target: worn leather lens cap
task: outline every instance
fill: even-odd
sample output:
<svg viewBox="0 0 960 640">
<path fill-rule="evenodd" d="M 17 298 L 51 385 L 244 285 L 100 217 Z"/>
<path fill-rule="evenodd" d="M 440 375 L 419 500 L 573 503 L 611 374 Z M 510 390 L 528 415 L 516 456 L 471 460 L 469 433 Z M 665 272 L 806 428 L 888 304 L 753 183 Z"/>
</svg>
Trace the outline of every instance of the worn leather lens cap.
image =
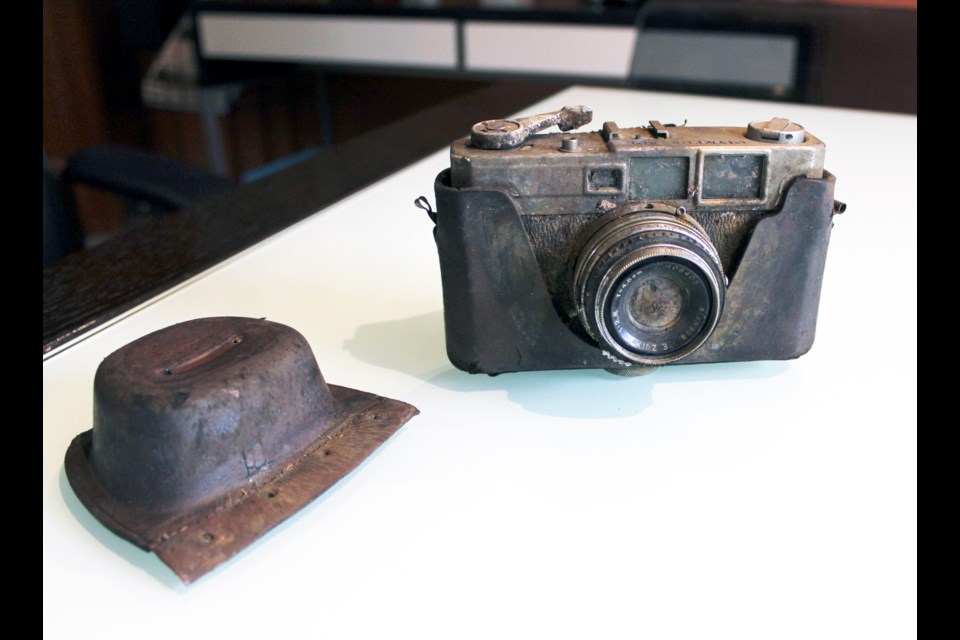
<svg viewBox="0 0 960 640">
<path fill-rule="evenodd" d="M 326 384 L 305 337 L 286 325 L 251 318 L 223 317 L 191 320 L 149 334 L 112 353 L 101 364 L 95 376 L 93 428 L 75 437 L 65 456 L 66 476 L 79 499 L 105 527 L 140 547 L 153 552 L 187 584 L 215 568 L 320 495 L 359 464 L 419 411 L 409 404 L 357 390 Z"/>
</svg>

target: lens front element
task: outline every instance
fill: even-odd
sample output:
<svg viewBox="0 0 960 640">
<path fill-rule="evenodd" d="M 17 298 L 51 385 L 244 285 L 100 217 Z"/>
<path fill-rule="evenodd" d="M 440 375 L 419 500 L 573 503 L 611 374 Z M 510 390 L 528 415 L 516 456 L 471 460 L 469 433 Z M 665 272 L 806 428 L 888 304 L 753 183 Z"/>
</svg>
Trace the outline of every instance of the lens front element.
<svg viewBox="0 0 960 640">
<path fill-rule="evenodd" d="M 633 205 L 615 210 L 587 229 L 574 270 L 574 296 L 581 321 L 592 336 L 613 355 L 637 364 L 660 365 L 676 361 L 701 347 L 715 327 L 722 309 L 725 281 L 718 255 L 701 227 L 681 210 L 662 205 L 639 209 Z"/>
<path fill-rule="evenodd" d="M 661 259 L 656 257 L 635 266 L 614 284 L 610 291 L 605 309 L 609 315 L 607 323 L 615 340 L 627 350 L 649 354 L 669 354 L 676 353 L 702 332 L 711 306 L 710 293 L 700 273 L 684 262 Z"/>
</svg>

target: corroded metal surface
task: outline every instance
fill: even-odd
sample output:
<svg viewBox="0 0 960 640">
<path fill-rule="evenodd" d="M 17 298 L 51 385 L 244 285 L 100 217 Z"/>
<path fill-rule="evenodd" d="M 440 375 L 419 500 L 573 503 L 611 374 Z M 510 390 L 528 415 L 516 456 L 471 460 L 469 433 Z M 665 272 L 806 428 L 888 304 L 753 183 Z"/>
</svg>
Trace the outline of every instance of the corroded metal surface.
<svg viewBox="0 0 960 640">
<path fill-rule="evenodd" d="M 747 127 L 679 127 L 654 121 L 647 127 L 622 128 L 609 121 L 596 132 L 532 135 L 516 148 L 479 148 L 473 139 L 456 140 L 451 147 L 451 167 L 436 178 L 435 236 L 440 259 L 448 356 L 458 368 L 475 373 L 598 367 L 625 373 L 628 369 L 670 364 L 794 358 L 806 352 L 813 342 L 820 290 L 833 215 L 843 211 L 833 200 L 835 178 L 823 169 L 825 145 L 787 119 L 777 118 Z M 655 226 L 647 220 L 657 211 L 672 213 L 678 225 L 700 230 L 695 234 Z M 668 302 L 672 313 L 645 307 L 650 301 Z M 592 277 L 580 277 L 587 264 Z"/>
<path fill-rule="evenodd" d="M 409 404 L 326 383 L 304 338 L 294 330 L 272 322 L 243 318 L 208 318 L 179 324 L 149 335 L 111 354 L 101 365 L 96 376 L 94 427 L 76 437 L 66 453 L 65 465 L 69 482 L 84 505 L 109 529 L 138 546 L 154 552 L 188 584 L 222 563 L 324 492 L 366 458 L 418 411 Z"/>
</svg>

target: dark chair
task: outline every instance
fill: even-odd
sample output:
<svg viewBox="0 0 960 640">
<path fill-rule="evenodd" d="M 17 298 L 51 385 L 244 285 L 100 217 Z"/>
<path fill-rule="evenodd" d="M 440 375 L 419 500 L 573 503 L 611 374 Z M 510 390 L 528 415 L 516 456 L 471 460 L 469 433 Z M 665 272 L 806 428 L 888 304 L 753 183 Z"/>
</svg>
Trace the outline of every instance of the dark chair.
<svg viewBox="0 0 960 640">
<path fill-rule="evenodd" d="M 143 202 L 150 205 L 152 211 L 160 214 L 181 209 L 199 200 L 232 187 L 234 183 L 205 169 L 136 149 L 113 146 L 103 146 L 83 150 L 70 157 L 63 172 L 57 176 L 50 170 L 45 152 L 43 158 L 43 263 L 44 267 L 71 253 L 83 249 L 83 234 L 72 190 L 73 184 L 83 184 L 104 190 L 132 201 Z"/>
</svg>

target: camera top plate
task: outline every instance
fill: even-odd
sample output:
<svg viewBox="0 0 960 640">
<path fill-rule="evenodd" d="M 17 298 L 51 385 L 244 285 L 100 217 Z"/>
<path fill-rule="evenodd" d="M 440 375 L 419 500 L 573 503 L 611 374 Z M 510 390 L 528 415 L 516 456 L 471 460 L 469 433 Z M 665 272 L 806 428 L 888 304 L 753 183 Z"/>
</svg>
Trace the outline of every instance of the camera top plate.
<svg viewBox="0 0 960 640">
<path fill-rule="evenodd" d="M 587 107 L 568 107 L 558 112 L 514 120 L 486 121 L 475 125 L 473 136 L 455 141 L 451 147 L 451 185 L 456 188 L 487 187 L 504 189 L 521 200 L 521 213 L 571 213 L 592 210 L 600 197 L 616 204 L 631 201 L 656 201 L 698 210 L 772 210 L 778 207 L 789 184 L 798 177 L 822 178 L 826 145 L 799 125 L 784 118 L 753 121 L 746 127 L 709 127 L 663 124 L 655 120 L 645 126 L 621 128 L 614 122 L 605 122 L 600 130 L 587 132 L 525 134 L 522 141 L 499 147 L 481 137 L 491 148 L 478 147 L 478 126 L 493 136 L 494 124 L 501 123 L 502 135 L 539 130 L 555 123 L 564 128 L 576 125 L 571 115 L 564 116 L 570 109 L 581 115 L 593 112 Z"/>
</svg>

